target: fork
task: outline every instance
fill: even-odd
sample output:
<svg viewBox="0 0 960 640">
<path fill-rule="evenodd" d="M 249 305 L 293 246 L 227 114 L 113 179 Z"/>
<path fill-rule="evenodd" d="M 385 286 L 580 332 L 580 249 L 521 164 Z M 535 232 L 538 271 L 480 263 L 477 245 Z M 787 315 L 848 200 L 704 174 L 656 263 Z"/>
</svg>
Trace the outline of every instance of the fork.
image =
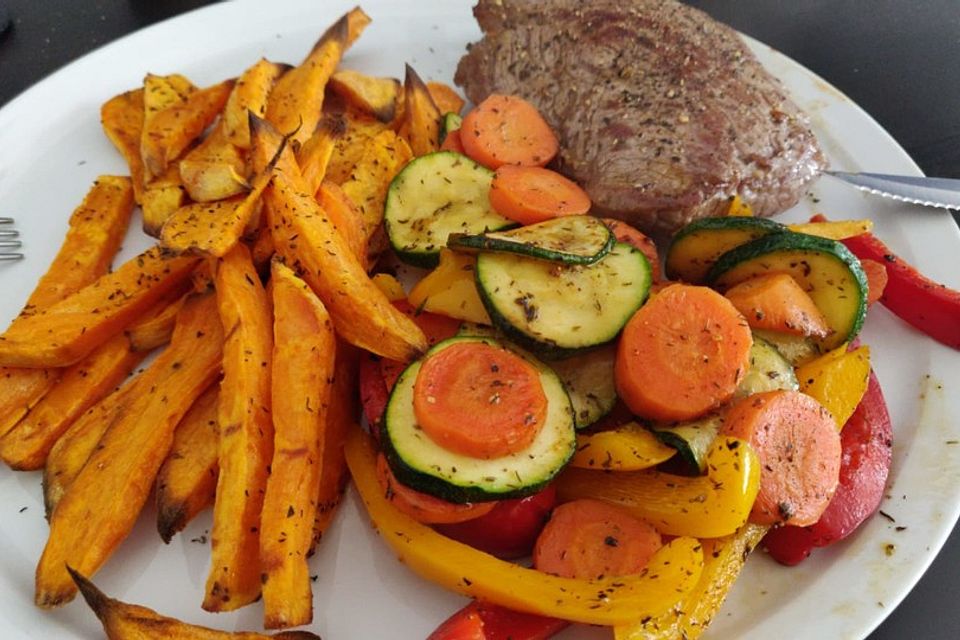
<svg viewBox="0 0 960 640">
<path fill-rule="evenodd" d="M 0 262 L 7 261 L 15 261 L 25 258 L 22 253 L 15 251 L 21 247 L 22 243 L 18 238 L 20 233 L 15 229 L 9 228 L 4 228 L 14 224 L 14 219 L 7 217 L 0 217 Z"/>
</svg>

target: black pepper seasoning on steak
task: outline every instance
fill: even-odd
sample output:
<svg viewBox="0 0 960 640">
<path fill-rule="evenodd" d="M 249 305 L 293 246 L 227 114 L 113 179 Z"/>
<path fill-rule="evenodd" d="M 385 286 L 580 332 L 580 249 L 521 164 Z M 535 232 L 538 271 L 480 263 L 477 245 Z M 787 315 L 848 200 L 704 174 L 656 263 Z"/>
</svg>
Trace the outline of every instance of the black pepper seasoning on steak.
<svg viewBox="0 0 960 640">
<path fill-rule="evenodd" d="M 534 103 L 556 132 L 562 145 L 556 167 L 583 186 L 591 196 L 594 214 L 618 217 L 649 233 L 672 232 L 694 219 L 724 213 L 729 198 L 738 193 L 762 216 L 770 216 L 794 205 L 826 164 L 806 118 L 786 96 L 779 82 L 766 72 L 734 31 L 696 9 L 670 0 L 480 0 L 473 11 L 485 35 L 460 61 L 455 78 L 475 104 L 491 93 L 517 94 Z"/>
</svg>

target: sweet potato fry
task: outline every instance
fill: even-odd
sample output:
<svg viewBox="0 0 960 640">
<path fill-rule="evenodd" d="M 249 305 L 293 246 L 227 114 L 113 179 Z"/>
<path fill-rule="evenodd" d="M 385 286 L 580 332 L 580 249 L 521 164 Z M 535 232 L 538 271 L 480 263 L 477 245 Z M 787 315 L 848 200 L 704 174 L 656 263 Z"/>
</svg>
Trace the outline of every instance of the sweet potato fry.
<svg viewBox="0 0 960 640">
<path fill-rule="evenodd" d="M 89 459 L 104 434 L 125 408 L 136 383 L 142 376 L 138 375 L 103 399 L 78 418 L 55 444 L 47 458 L 43 476 L 43 488 L 46 516 L 49 521 L 57 505 Z"/>
<path fill-rule="evenodd" d="M 372 20 L 369 15 L 364 12 L 361 7 L 356 6 L 346 14 L 347 24 L 347 47 L 352 46 Z"/>
<path fill-rule="evenodd" d="M 101 123 L 105 133 L 127 162 L 129 169 L 136 203 L 142 202 L 142 193 L 145 183 L 144 167 L 140 153 L 140 140 L 145 115 L 144 98 L 144 89 L 140 88 L 120 94 L 112 98 L 101 106 Z"/>
<path fill-rule="evenodd" d="M 80 206 L 75 209 L 70 218 L 68 231 L 59 251 L 47 271 L 40 279 L 21 314 L 26 316 L 48 307 L 91 283 L 107 272 L 126 234 L 134 204 L 132 182 L 128 177 L 101 175 L 96 179 Z"/>
<path fill-rule="evenodd" d="M 124 332 L 130 342 L 130 349 L 136 352 L 150 351 L 169 342 L 176 322 L 176 317 L 186 300 L 186 294 L 179 296 L 168 296 L 169 299 L 162 300 L 155 306 L 154 310 L 129 327 Z"/>
<path fill-rule="evenodd" d="M 260 553 L 264 606 L 264 626 L 270 629 L 304 625 L 312 621 L 312 597 L 307 557 L 313 538 L 313 529 L 325 442 L 325 427 L 334 371 L 335 335 L 329 315 L 320 300 L 290 268 L 274 259 L 271 280 L 274 315 L 274 338 L 271 391 L 274 432 L 274 454 L 264 499 L 261 521 Z"/>
<path fill-rule="evenodd" d="M 337 184 L 341 184 L 349 178 L 352 171 L 363 155 L 370 140 L 389 128 L 387 124 L 355 109 L 349 108 L 343 112 L 327 114 L 321 126 L 329 129 L 335 136 L 334 150 L 326 169 L 325 178 Z"/>
<path fill-rule="evenodd" d="M 197 202 L 211 202 L 246 192 L 250 188 L 245 178 L 246 166 L 245 158 L 241 150 L 226 138 L 224 121 L 222 118 L 207 138 L 183 157 L 178 164 L 180 176 L 184 189 L 191 199 Z"/>
<path fill-rule="evenodd" d="M 392 121 L 396 112 L 396 107 L 400 84 L 395 78 L 372 77 L 353 70 L 343 70 L 335 72 L 330 79 L 329 85 L 330 89 L 345 99 L 348 103 L 386 123 Z"/>
<path fill-rule="evenodd" d="M 154 179 L 144 187 L 141 196 L 141 206 L 144 232 L 153 237 L 159 237 L 163 224 L 187 201 L 186 192 L 180 177 L 178 164 L 171 164 L 163 175 Z"/>
<path fill-rule="evenodd" d="M 271 638 L 275 640 L 321 640 L 314 634 L 303 631 L 288 631 L 271 636 L 250 632 L 225 632 L 185 623 L 175 619 L 163 616 L 152 610 L 142 606 L 122 602 L 108 597 L 78 572 L 68 567 L 69 572 L 88 605 L 101 621 L 108 640 L 263 640 Z"/>
<path fill-rule="evenodd" d="M 302 176 L 309 192 L 316 193 L 325 177 L 327 167 L 334 151 L 337 133 L 323 122 L 321 122 L 314 134 L 301 146 L 296 155 Z"/>
<path fill-rule="evenodd" d="M 163 174 L 171 163 L 195 140 L 200 136 L 222 110 L 233 87 L 234 80 L 226 80 L 215 85 L 192 92 L 184 99 L 151 114 L 145 119 L 141 139 L 141 155 L 146 170 L 152 175 L 158 176 Z"/>
<path fill-rule="evenodd" d="M 213 295 L 192 297 L 181 310 L 171 343 L 146 370 L 129 401 L 128 409 L 115 421 L 52 514 L 49 538 L 37 568 L 35 602 L 42 608 L 56 607 L 72 599 L 77 590 L 66 569 L 67 563 L 88 576 L 97 571 L 131 530 L 152 487 L 155 476 L 171 445 L 175 427 L 194 401 L 218 376 L 222 357 L 223 335 Z"/>
<path fill-rule="evenodd" d="M 161 242 L 164 247 L 178 253 L 188 252 L 217 257 L 225 255 L 238 243 L 254 216 L 264 189 L 271 178 L 268 174 L 257 180 L 254 187 L 249 193 L 214 202 L 189 204 L 177 210 L 166 222 L 160 235 Z"/>
<path fill-rule="evenodd" d="M 404 83 L 404 105 L 402 117 L 398 131 L 399 135 L 406 139 L 415 156 L 421 156 L 439 149 L 439 136 L 441 112 L 435 104 L 427 87 L 410 65 L 406 65 L 406 73 Z"/>
<path fill-rule="evenodd" d="M 208 611 L 230 611 L 253 601 L 260 595 L 259 536 L 260 518 L 269 467 L 273 452 L 273 429 L 270 413 L 270 381 L 272 341 L 270 302 L 253 266 L 247 245 L 239 243 L 219 261 L 214 278 L 220 317 L 227 340 L 224 347 L 223 372 L 218 408 L 220 431 L 218 461 L 220 472 L 217 486 L 211 542 L 212 557 L 203 606 Z"/>
<path fill-rule="evenodd" d="M 317 508 L 313 529 L 313 548 L 318 544 L 331 522 L 342 497 L 348 477 L 343 447 L 350 425 L 356 424 L 359 417 L 357 382 L 359 350 L 339 339 L 336 346 L 336 355 L 333 384 L 326 418 L 324 450 L 322 461 Z"/>
<path fill-rule="evenodd" d="M 198 89 L 184 76 L 177 74 L 166 76 L 160 76 L 148 73 L 145 77 L 143 83 L 143 117 L 140 122 L 140 126 L 137 131 L 138 137 L 134 151 L 140 158 L 140 166 L 142 170 L 143 184 L 148 184 L 158 175 L 150 171 L 143 161 L 142 149 L 145 131 L 153 127 L 153 121 L 158 114 L 175 105 L 184 104 L 186 98 Z"/>
<path fill-rule="evenodd" d="M 341 184 L 343 192 L 359 211 L 363 220 L 365 235 L 364 241 L 373 262 L 386 247 L 385 238 L 383 243 L 371 242 L 375 237 L 383 218 L 384 204 L 390 183 L 396 175 L 413 157 L 413 153 L 404 138 L 398 136 L 391 130 L 387 129 L 376 136 L 366 145 L 362 156 L 352 170 L 348 179 Z"/>
<path fill-rule="evenodd" d="M 166 544 L 199 513 L 214 503 L 219 468 L 218 463 L 218 444 L 219 438 L 217 416 L 219 385 L 213 384 L 196 401 L 177 426 L 170 451 L 158 473 L 156 481 L 157 527 L 161 538 Z"/>
<path fill-rule="evenodd" d="M 289 70 L 277 80 L 269 96 L 266 111 L 266 120 L 272 123 L 276 129 L 286 135 L 292 134 L 292 140 L 297 145 L 306 141 L 315 129 L 320 118 L 324 96 L 324 88 L 348 45 L 349 33 L 348 15 L 344 15 L 321 36 L 307 57 L 300 65 Z"/>
<path fill-rule="evenodd" d="M 168 292 L 187 280 L 199 259 L 192 257 L 177 257 L 153 247 L 87 286 L 41 312 L 18 321 L 0 336 L 0 366 L 60 367 L 74 364 L 139 317 Z"/>
<path fill-rule="evenodd" d="M 442 82 L 434 81 L 428 81 L 426 85 L 429 93 L 440 114 L 453 113 L 459 114 L 465 104 L 465 100 L 450 86 Z"/>
<path fill-rule="evenodd" d="M 338 185 L 328 181 L 324 181 L 317 192 L 316 197 L 320 205 L 330 218 L 350 247 L 352 252 L 368 272 L 372 265 L 368 259 L 366 237 L 364 221 L 361 213 Z"/>
<path fill-rule="evenodd" d="M 100 176 L 94 183 L 82 203 L 71 215 L 67 234 L 61 247 L 47 271 L 41 278 L 27 302 L 21 317 L 31 316 L 90 284 L 106 273 L 127 230 L 133 205 L 132 181 L 126 177 Z M 0 437 L 6 434 L 53 385 L 61 373 L 55 370 L 0 367 Z"/>
<path fill-rule="evenodd" d="M 274 63 L 261 59 L 243 73 L 237 81 L 225 105 L 221 120 L 224 134 L 227 141 L 242 149 L 248 149 L 250 145 L 250 134 L 248 120 L 248 111 L 261 117 L 265 114 L 268 97 L 277 78 L 291 67 L 289 65 Z"/>
<path fill-rule="evenodd" d="M 0 442 L 0 456 L 7 465 L 16 470 L 34 470 L 42 468 L 51 449 L 60 437 L 78 417 L 111 392 L 114 387 L 125 379 L 146 354 L 132 351 L 127 336 L 118 334 L 96 349 L 84 359 L 64 370 L 59 381 Z"/>
<path fill-rule="evenodd" d="M 303 180 L 279 171 L 264 195 L 276 251 L 292 265 L 296 265 L 310 285 L 327 307 L 339 335 L 351 343 L 383 356 L 404 361 L 413 359 L 426 349 L 426 339 L 421 330 L 408 318 L 391 305 L 382 292 L 374 285 L 342 236 L 313 197 L 293 185 Z"/>
</svg>

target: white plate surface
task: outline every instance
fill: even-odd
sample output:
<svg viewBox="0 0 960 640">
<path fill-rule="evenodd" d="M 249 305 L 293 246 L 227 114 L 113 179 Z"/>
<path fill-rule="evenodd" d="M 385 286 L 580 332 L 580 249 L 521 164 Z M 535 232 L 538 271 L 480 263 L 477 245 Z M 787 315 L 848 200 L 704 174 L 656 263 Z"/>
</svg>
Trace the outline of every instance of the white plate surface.
<svg viewBox="0 0 960 640">
<path fill-rule="evenodd" d="M 897 521 L 876 517 L 850 540 L 818 553 L 798 568 L 785 569 L 758 552 L 706 637 L 758 639 L 788 635 L 793 638 L 863 638 L 899 603 L 936 555 L 960 513 L 960 445 L 948 444 L 960 438 L 960 354 L 926 339 L 881 308 L 872 308 L 862 339 L 873 347 L 874 365 L 887 396 L 895 426 L 895 451 L 889 493 L 881 508 Z M 200 86 L 237 74 L 260 57 L 297 63 L 326 26 L 353 4 L 352 0 L 274 2 L 218 4 L 143 30 L 92 53 L 41 82 L 0 110 L 0 215 L 15 215 L 24 237 L 27 260 L 0 267 L 0 325 L 14 317 L 58 248 L 70 213 L 99 173 L 126 173 L 124 163 L 99 129 L 99 107 L 107 98 L 139 84 L 145 73 L 183 73 Z M 313 562 L 316 631 L 326 638 L 422 638 L 465 601 L 411 575 L 376 538 L 352 491 Z M 154 531 L 155 511 L 148 507 L 131 535 L 95 579 L 108 593 L 193 622 L 225 629 L 260 629 L 262 609 L 259 603 L 232 614 L 210 615 L 199 608 L 208 559 L 208 546 L 197 541 L 211 526 L 207 513 L 165 547 Z M 95 619 L 80 601 L 50 613 L 32 606 L 33 571 L 46 537 L 39 473 L 14 473 L 0 468 L 0 638 L 102 638 Z M 344 66 L 372 73 L 402 77 L 404 62 L 410 62 L 424 78 L 449 81 L 466 44 L 480 37 L 467 2 L 369 1 L 363 4 L 375 22 L 344 59 Z M 835 168 L 918 175 L 918 168 L 892 138 L 850 100 L 794 62 L 760 44 L 750 42 L 764 64 L 787 85 L 795 100 L 811 115 L 817 133 Z M 948 215 L 872 198 L 824 178 L 783 219 L 800 220 L 819 210 L 834 218 L 874 218 L 877 232 L 896 252 L 948 286 L 960 288 L 956 262 L 960 247 L 960 234 Z M 124 245 L 124 259 L 149 243 L 136 229 Z M 578 628 L 563 637 L 609 637 L 600 629 Z"/>
</svg>

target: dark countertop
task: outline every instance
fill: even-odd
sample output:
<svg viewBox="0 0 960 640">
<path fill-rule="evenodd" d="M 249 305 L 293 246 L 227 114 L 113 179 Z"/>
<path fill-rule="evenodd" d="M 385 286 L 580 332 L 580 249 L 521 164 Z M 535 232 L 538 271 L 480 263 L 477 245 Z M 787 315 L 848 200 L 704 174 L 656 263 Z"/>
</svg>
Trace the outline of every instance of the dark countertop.
<svg viewBox="0 0 960 640">
<path fill-rule="evenodd" d="M 960 51 L 960 13 L 956 0 L 844 0 L 688 0 L 693 4 L 744 32 L 776 48 L 833 83 L 879 121 L 910 154 L 927 174 L 960 178 Z M 96 47 L 145 26 L 210 2 L 201 0 L 94 0 L 79 3 L 67 0 L 0 0 L 0 22 L 7 4 L 13 27 L 0 34 L 0 106 L 46 75 Z M 922 581 L 872 636 L 871 640 L 960 638 L 960 612 L 955 595 L 960 589 L 960 529 L 956 530 Z"/>
</svg>

